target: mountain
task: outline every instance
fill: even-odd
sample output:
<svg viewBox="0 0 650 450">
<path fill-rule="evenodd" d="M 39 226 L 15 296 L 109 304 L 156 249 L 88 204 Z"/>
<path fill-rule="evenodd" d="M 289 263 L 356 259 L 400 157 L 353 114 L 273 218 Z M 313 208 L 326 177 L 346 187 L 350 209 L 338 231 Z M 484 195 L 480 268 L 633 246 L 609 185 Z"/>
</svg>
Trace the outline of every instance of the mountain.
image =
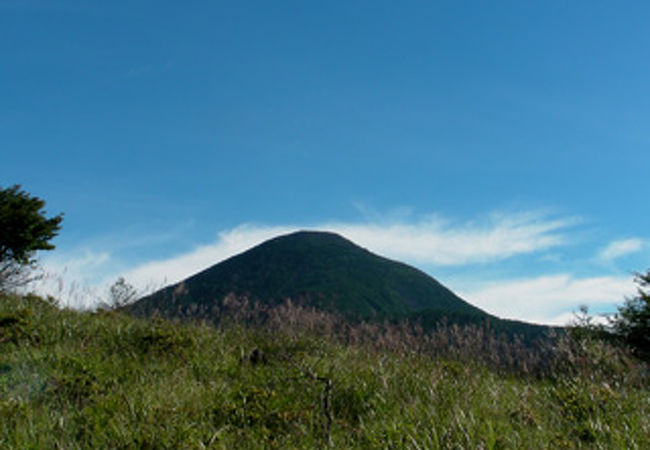
<svg viewBox="0 0 650 450">
<path fill-rule="evenodd" d="M 229 293 L 266 304 L 273 305 L 288 299 L 322 309 L 336 311 L 349 318 L 398 320 L 406 318 L 422 322 L 428 328 L 444 318 L 450 323 L 477 324 L 489 323 L 491 327 L 507 332 L 513 329 L 528 335 L 527 327 L 533 330 L 545 328 L 516 322 L 500 320 L 463 300 L 430 276 L 411 266 L 376 255 L 339 235 L 329 232 L 301 231 L 269 240 L 247 251 L 228 259 L 184 280 L 141 299 L 128 308 L 137 315 L 151 315 L 155 312 L 167 316 L 209 316 L 214 307 Z"/>
</svg>

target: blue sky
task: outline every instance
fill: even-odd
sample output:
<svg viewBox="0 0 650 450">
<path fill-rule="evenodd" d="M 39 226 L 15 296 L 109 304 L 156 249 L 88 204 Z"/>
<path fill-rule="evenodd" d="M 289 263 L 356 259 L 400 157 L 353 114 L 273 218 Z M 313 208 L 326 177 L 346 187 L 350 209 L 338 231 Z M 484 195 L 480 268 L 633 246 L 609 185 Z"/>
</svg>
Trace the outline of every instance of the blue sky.
<svg viewBox="0 0 650 450">
<path fill-rule="evenodd" d="M 47 272 L 62 274 L 66 285 L 100 289 L 121 274 L 140 287 L 174 281 L 274 235 L 303 227 L 338 231 L 375 252 L 417 265 L 480 307 L 502 316 L 552 323 L 563 322 L 579 304 L 589 304 L 595 312 L 608 312 L 634 291 L 631 273 L 650 268 L 650 210 L 647 206 L 650 162 L 650 6 L 645 2 L 359 2 L 355 1 L 207 2 L 48 0 L 0 0 L 0 186 L 18 184 L 47 200 L 47 211 L 66 215 L 56 251 L 41 256 Z M 57 287 L 64 297 L 70 289 Z"/>
</svg>

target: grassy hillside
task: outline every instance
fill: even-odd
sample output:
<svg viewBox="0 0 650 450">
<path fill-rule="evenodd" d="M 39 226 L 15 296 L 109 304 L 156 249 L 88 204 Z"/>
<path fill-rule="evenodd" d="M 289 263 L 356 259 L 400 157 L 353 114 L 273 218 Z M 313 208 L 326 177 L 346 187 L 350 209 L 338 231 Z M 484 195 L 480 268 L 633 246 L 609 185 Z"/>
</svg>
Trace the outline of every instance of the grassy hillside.
<svg viewBox="0 0 650 450">
<path fill-rule="evenodd" d="M 533 356 L 518 346 L 481 335 L 479 330 L 452 326 L 428 336 L 404 326 L 365 324 L 352 327 L 329 314 L 286 304 L 268 311 L 265 326 L 242 326 L 236 313 L 218 326 L 137 319 L 115 312 L 81 313 L 57 308 L 36 297 L 0 296 L 0 448 L 326 448 L 508 448 L 647 448 L 650 431 L 650 395 L 642 367 L 620 351 L 599 342 L 561 340 Z M 247 311 L 239 303 L 232 311 Z"/>
</svg>

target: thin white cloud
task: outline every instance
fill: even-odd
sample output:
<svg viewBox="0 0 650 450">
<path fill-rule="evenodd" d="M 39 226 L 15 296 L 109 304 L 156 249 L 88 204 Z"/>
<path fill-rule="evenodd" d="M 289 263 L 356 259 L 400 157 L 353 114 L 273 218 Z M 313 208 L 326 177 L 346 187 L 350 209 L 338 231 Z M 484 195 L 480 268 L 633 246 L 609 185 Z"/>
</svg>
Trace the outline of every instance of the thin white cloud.
<svg viewBox="0 0 650 450">
<path fill-rule="evenodd" d="M 612 309 L 614 305 L 621 304 L 626 296 L 634 295 L 635 287 L 631 277 L 618 277 L 610 276 L 577 278 L 567 273 L 548 276 L 514 280 L 506 280 L 490 283 L 470 291 L 459 290 L 459 295 L 468 301 L 485 310 L 500 317 L 522 320 L 541 323 L 564 325 L 573 317 L 572 311 L 576 311 L 580 305 L 586 305 L 593 310 L 605 308 Z"/>
<path fill-rule="evenodd" d="M 641 251 L 646 245 L 644 240 L 637 238 L 630 238 L 632 239 L 619 240 L 613 241 L 600 251 L 598 255 L 599 259 L 609 261 L 619 258 L 623 256 Z"/>
<path fill-rule="evenodd" d="M 538 213 L 520 213 L 516 214 L 493 214 L 481 222 L 457 223 L 434 216 L 426 220 L 415 223 L 400 223 L 372 225 L 362 224 L 333 224 L 329 228 L 373 251 L 393 258 L 437 266 L 455 266 L 495 262 L 519 255 L 532 253 L 564 245 L 568 240 L 563 231 L 578 222 L 575 218 L 550 219 Z"/>
</svg>

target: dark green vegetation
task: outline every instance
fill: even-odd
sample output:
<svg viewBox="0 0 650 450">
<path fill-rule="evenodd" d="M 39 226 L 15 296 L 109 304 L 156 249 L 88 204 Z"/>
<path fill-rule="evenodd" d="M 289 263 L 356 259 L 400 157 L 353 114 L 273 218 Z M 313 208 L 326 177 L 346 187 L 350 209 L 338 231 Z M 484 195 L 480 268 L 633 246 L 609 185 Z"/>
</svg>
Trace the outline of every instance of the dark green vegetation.
<svg viewBox="0 0 650 450">
<path fill-rule="evenodd" d="M 637 274 L 636 280 L 638 285 L 637 296 L 627 299 L 624 304 L 618 308 L 618 312 L 612 320 L 611 329 L 606 330 L 616 338 L 629 345 L 640 358 L 650 361 L 650 290 L 650 269 L 644 274 Z"/>
<path fill-rule="evenodd" d="M 137 315 L 150 316 L 155 313 L 167 317 L 189 317 L 205 319 L 218 319 L 222 299 L 230 294 L 269 306 L 276 305 L 288 299 L 300 304 L 341 313 L 351 319 L 366 319 L 400 321 L 406 319 L 418 322 L 426 329 L 430 329 L 445 318 L 449 323 L 487 325 L 498 332 L 530 338 L 540 337 L 549 328 L 513 321 L 501 320 L 469 304 L 431 277 L 413 267 L 378 256 L 333 233 L 304 231 L 272 239 L 254 248 L 211 267 L 175 285 L 166 288 L 136 302 L 128 309 Z"/>
<path fill-rule="evenodd" d="M 537 355 L 485 335 L 477 328 L 448 327 L 427 335 L 388 324 L 341 325 L 334 314 L 285 304 L 266 311 L 265 326 L 243 325 L 236 314 L 223 318 L 218 326 L 137 319 L 114 311 L 80 312 L 59 309 L 40 298 L 0 295 L 0 448 L 242 448 L 421 448 L 537 449 L 542 448 L 647 448 L 650 431 L 650 396 L 642 365 L 621 350 L 599 341 L 560 338 Z M 232 310 L 241 313 L 247 306 L 239 303 Z"/>
<path fill-rule="evenodd" d="M 36 251 L 54 249 L 54 245 L 48 242 L 58 234 L 63 215 L 47 218 L 43 210 L 45 203 L 42 199 L 31 195 L 21 189 L 18 184 L 4 189 L 0 188 L 0 290 L 12 289 L 29 281 L 29 269 L 33 267 L 35 262 L 33 258 Z"/>
</svg>

